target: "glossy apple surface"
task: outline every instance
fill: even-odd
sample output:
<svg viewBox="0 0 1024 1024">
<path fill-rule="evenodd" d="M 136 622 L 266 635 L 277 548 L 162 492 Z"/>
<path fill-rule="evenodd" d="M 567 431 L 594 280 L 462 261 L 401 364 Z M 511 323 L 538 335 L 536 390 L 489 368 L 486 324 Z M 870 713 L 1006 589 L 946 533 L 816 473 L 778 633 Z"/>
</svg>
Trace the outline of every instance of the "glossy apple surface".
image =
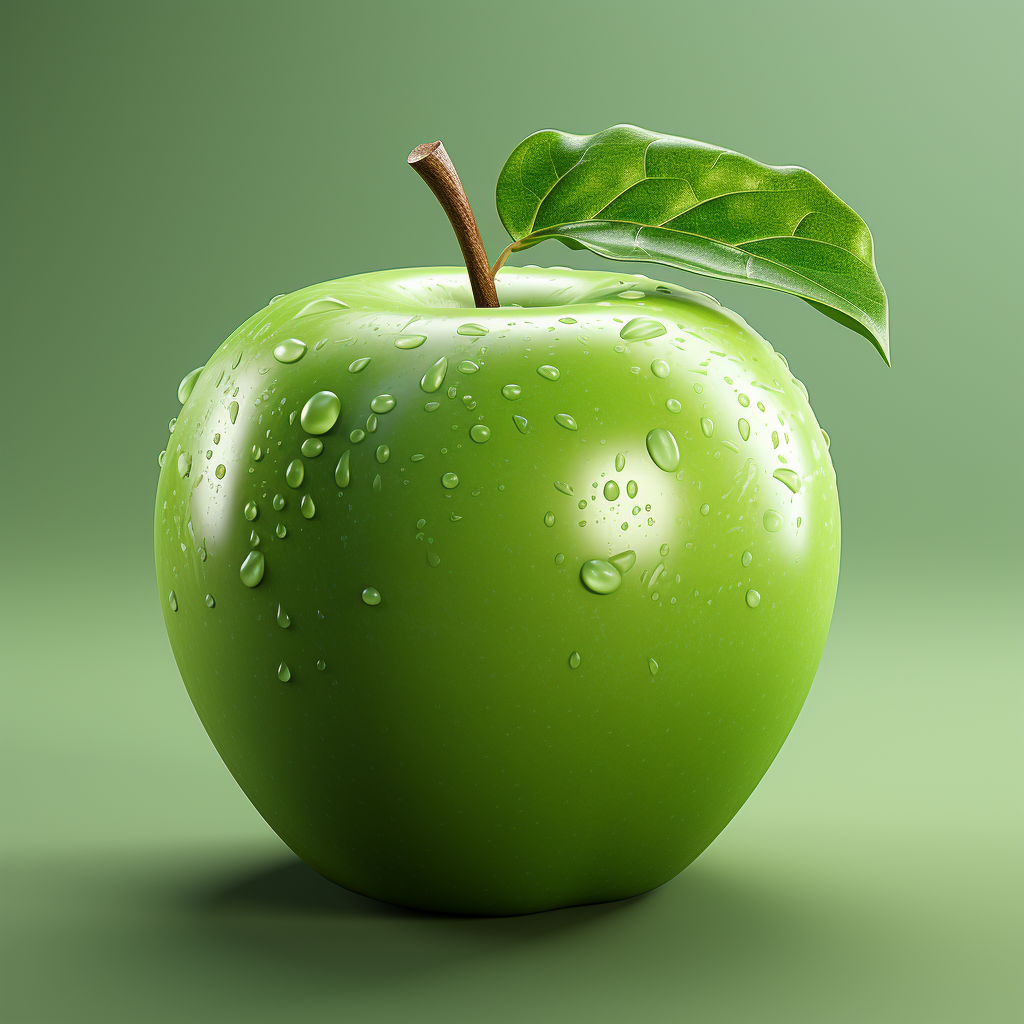
<svg viewBox="0 0 1024 1024">
<path fill-rule="evenodd" d="M 483 914 L 511 914 L 628 897 L 670 880 L 709 845 L 749 796 L 781 747 L 807 694 L 827 637 L 839 567 L 839 508 L 827 440 L 784 360 L 740 318 L 704 295 L 632 275 L 507 267 L 497 276 L 501 309 L 473 309 L 464 269 L 436 268 L 365 274 L 282 295 L 241 326 L 215 353 L 185 397 L 162 461 L 155 524 L 158 583 L 173 654 L 204 726 L 240 787 L 285 842 L 317 871 L 356 892 L 414 907 Z"/>
</svg>

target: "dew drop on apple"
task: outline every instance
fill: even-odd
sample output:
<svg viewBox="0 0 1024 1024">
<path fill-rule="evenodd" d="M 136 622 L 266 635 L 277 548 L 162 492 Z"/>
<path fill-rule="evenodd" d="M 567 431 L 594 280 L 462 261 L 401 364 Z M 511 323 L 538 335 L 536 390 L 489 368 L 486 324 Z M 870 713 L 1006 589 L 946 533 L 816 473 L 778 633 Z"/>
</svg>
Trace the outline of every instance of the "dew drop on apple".
<svg viewBox="0 0 1024 1024">
<path fill-rule="evenodd" d="M 653 658 L 648 659 L 649 670 L 651 675 L 654 676 L 656 675 L 659 669 L 659 665 L 657 661 Z"/>
<path fill-rule="evenodd" d="M 215 474 L 218 479 L 223 479 L 226 473 L 226 467 L 222 464 L 220 464 L 216 467 Z"/>
<path fill-rule="evenodd" d="M 187 452 L 181 452 L 178 457 L 177 464 L 178 473 L 183 479 L 188 477 L 190 473 L 192 465 L 192 456 Z"/>
<path fill-rule="evenodd" d="M 577 424 L 574 418 L 570 415 L 566 413 L 559 413 L 554 416 L 554 421 L 564 428 L 573 431 L 577 430 Z"/>
<path fill-rule="evenodd" d="M 229 413 L 229 417 L 232 424 L 236 422 L 239 406 L 237 401 L 232 401 L 229 405 L 228 409 Z"/>
<path fill-rule="evenodd" d="M 645 317 L 637 317 L 625 324 L 620 331 L 620 338 L 627 342 L 649 340 L 666 334 L 666 328 L 658 321 Z"/>
<path fill-rule="evenodd" d="M 615 461 L 615 468 L 617 472 L 622 472 L 624 469 L 626 460 L 624 454 L 620 452 L 616 454 Z"/>
<path fill-rule="evenodd" d="M 521 386 L 514 384 L 507 384 L 502 389 L 502 394 L 508 401 L 516 401 L 521 397 L 522 391 Z"/>
<path fill-rule="evenodd" d="M 302 454 L 309 458 L 313 458 L 319 455 L 323 450 L 323 442 L 318 438 L 307 438 L 302 444 L 300 448 Z"/>
<path fill-rule="evenodd" d="M 672 432 L 663 428 L 656 428 L 649 432 L 646 439 L 647 450 L 652 460 L 658 468 L 666 472 L 673 473 L 678 469 L 680 461 L 680 453 L 676 439 Z"/>
<path fill-rule="evenodd" d="M 635 498 L 638 492 L 638 486 L 636 480 L 630 480 L 627 484 L 627 496 L 632 499 Z"/>
<path fill-rule="evenodd" d="M 636 562 L 636 556 L 635 551 L 628 549 L 609 557 L 608 562 L 622 575 L 630 571 L 634 566 Z"/>
<path fill-rule="evenodd" d="M 428 564 L 432 567 L 437 567 L 440 563 L 440 557 L 436 553 L 432 551 L 427 551 L 427 558 Z"/>
<path fill-rule="evenodd" d="M 277 672 L 278 679 L 283 682 L 288 682 L 291 678 L 291 673 L 289 668 L 286 663 L 282 661 L 279 666 Z"/>
<path fill-rule="evenodd" d="M 317 435 L 325 433 L 335 426 L 341 411 L 341 402 L 337 395 L 330 391 L 325 390 L 314 394 L 305 404 L 300 415 L 300 424 L 307 433 Z"/>
<path fill-rule="evenodd" d="M 580 578 L 585 587 L 594 594 L 603 595 L 611 594 L 618 589 L 622 582 L 622 577 L 619 571 L 611 562 L 601 559 L 593 559 L 585 562 L 581 569 Z"/>
<path fill-rule="evenodd" d="M 263 454 L 262 448 L 258 445 L 254 444 L 251 449 L 251 453 L 254 460 L 258 462 L 262 460 Z"/>
<path fill-rule="evenodd" d="M 663 379 L 668 377 L 671 371 L 668 363 L 662 359 L 655 359 L 651 364 L 651 372 L 657 377 Z"/>
<path fill-rule="evenodd" d="M 361 596 L 364 603 L 370 606 L 375 606 L 381 604 L 381 595 L 377 589 L 373 587 L 367 587 L 362 592 Z"/>
<path fill-rule="evenodd" d="M 520 433 L 525 434 L 529 432 L 529 424 L 527 418 L 521 415 L 514 415 L 513 418 L 514 423 Z"/>
<path fill-rule="evenodd" d="M 395 408 L 396 402 L 395 398 L 389 394 L 381 394 L 374 397 L 370 403 L 370 408 L 374 413 L 382 415 L 389 412 Z"/>
<path fill-rule="evenodd" d="M 556 518 L 553 512 L 549 511 L 544 515 L 544 525 L 550 528 L 554 526 L 556 521 Z"/>
<path fill-rule="evenodd" d="M 563 317 L 559 318 L 559 322 L 565 324 L 576 324 L 577 320 L 571 317 Z"/>
<path fill-rule="evenodd" d="M 563 553 L 556 553 L 554 560 L 557 565 L 561 565 L 564 563 L 565 557 Z"/>
<path fill-rule="evenodd" d="M 477 363 L 469 359 L 461 360 L 457 367 L 458 371 L 466 375 L 471 375 L 477 373 L 480 367 Z"/>
<path fill-rule="evenodd" d="M 377 447 L 375 454 L 376 459 L 379 464 L 383 464 L 387 462 L 390 456 L 390 450 L 389 446 L 385 444 L 382 444 Z"/>
<path fill-rule="evenodd" d="M 352 443 L 360 443 L 366 436 L 366 432 L 360 428 L 355 428 L 349 433 L 349 438 Z"/>
<path fill-rule="evenodd" d="M 316 666 L 319 671 L 324 671 L 326 668 L 326 663 L 323 659 L 319 659 L 316 663 Z"/>
<path fill-rule="evenodd" d="M 289 628 L 291 624 L 291 619 L 287 612 L 283 608 L 280 602 L 277 607 L 276 622 L 282 628 Z"/>
<path fill-rule="evenodd" d="M 300 503 L 300 511 L 303 517 L 307 519 L 312 519 L 315 515 L 316 510 L 313 500 L 308 494 L 304 494 Z"/>
<path fill-rule="evenodd" d="M 245 518 L 249 521 L 254 521 L 258 516 L 259 512 L 258 505 L 253 501 L 248 501 L 244 507 L 243 513 Z"/>
<path fill-rule="evenodd" d="M 741 559 L 741 563 L 743 567 L 748 567 L 752 562 L 753 557 L 751 552 L 747 550 L 742 553 Z"/>
<path fill-rule="evenodd" d="M 265 559 L 263 553 L 253 549 L 247 555 L 240 568 L 240 578 L 247 587 L 256 587 L 262 580 L 265 568 Z"/>
<path fill-rule="evenodd" d="M 710 512 L 710 508 L 709 504 L 705 503 L 700 506 L 699 512 L 703 516 L 708 516 Z"/>
<path fill-rule="evenodd" d="M 295 316 L 299 317 L 331 312 L 339 312 L 344 309 L 349 308 L 347 304 L 341 300 L 331 297 L 325 297 L 310 302 L 299 311 Z"/>
<path fill-rule="evenodd" d="M 544 378 L 553 381 L 559 380 L 560 376 L 560 372 L 557 367 L 547 364 L 541 366 L 537 368 L 537 373 Z"/>
<path fill-rule="evenodd" d="M 277 493 L 272 500 L 272 506 L 276 511 L 280 511 L 284 509 L 286 505 L 286 499 L 283 494 Z"/>
<path fill-rule="evenodd" d="M 801 477 L 794 471 L 787 468 L 778 468 L 773 473 L 773 477 L 781 482 L 794 493 L 798 493 L 801 487 Z"/>
<path fill-rule="evenodd" d="M 670 548 L 668 544 L 662 544 L 659 550 L 659 552 L 662 557 L 666 557 L 670 552 Z"/>
<path fill-rule="evenodd" d="M 822 436 L 824 440 L 827 449 L 830 448 L 830 437 L 828 433 L 823 429 L 821 429 Z"/>
<path fill-rule="evenodd" d="M 562 493 L 572 497 L 574 493 L 573 487 L 566 482 L 556 480 L 554 483 L 555 488 Z"/>
<path fill-rule="evenodd" d="M 420 386 L 423 391 L 429 393 L 435 393 L 442 385 L 446 375 L 448 365 L 448 361 L 446 357 L 442 356 L 435 362 L 431 366 L 424 374 L 421 379 Z"/>
<path fill-rule="evenodd" d="M 275 528 L 275 533 L 277 537 L 282 539 L 286 537 L 287 533 L 287 527 L 283 523 L 279 523 Z"/>
<path fill-rule="evenodd" d="M 335 471 L 335 482 L 339 488 L 344 488 L 348 486 L 351 478 L 350 469 L 350 452 L 346 451 L 340 458 Z"/>
<path fill-rule="evenodd" d="M 618 485 L 615 481 L 609 480 L 604 484 L 603 493 L 605 499 L 610 502 L 618 499 L 620 492 Z"/>
<path fill-rule="evenodd" d="M 188 400 L 204 367 L 199 367 L 189 372 L 181 381 L 178 387 L 177 396 L 180 403 L 183 404 Z"/>
<path fill-rule="evenodd" d="M 422 346 L 426 340 L 426 336 L 420 335 L 404 335 L 397 338 L 395 342 L 395 347 L 404 350 L 411 350 Z"/>
<path fill-rule="evenodd" d="M 473 441 L 480 444 L 486 443 L 489 439 L 491 435 L 491 431 L 489 427 L 484 424 L 477 423 L 470 430 L 470 436 Z"/>
<path fill-rule="evenodd" d="M 459 477 L 453 472 L 447 472 L 442 476 L 441 481 L 442 485 L 447 489 L 453 489 L 459 485 Z"/>
<path fill-rule="evenodd" d="M 777 511 L 773 509 L 767 509 L 763 515 L 762 522 L 765 530 L 770 533 L 778 532 L 782 527 L 784 523 L 782 515 Z"/>
<path fill-rule="evenodd" d="M 700 421 L 701 430 L 705 437 L 712 438 L 714 431 L 714 423 L 710 418 L 702 417 Z"/>
<path fill-rule="evenodd" d="M 571 669 L 575 669 L 579 667 L 581 663 L 581 654 L 577 651 L 573 651 L 569 657 L 568 663 Z"/>
<path fill-rule="evenodd" d="M 301 340 L 292 338 L 282 341 L 274 348 L 273 353 L 275 359 L 280 362 L 285 364 L 289 364 L 297 362 L 306 354 L 307 348 L 306 344 Z"/>
<path fill-rule="evenodd" d="M 749 406 L 750 401 L 747 395 L 740 393 L 738 396 L 738 401 L 741 406 L 745 408 Z"/>
<path fill-rule="evenodd" d="M 348 372 L 353 373 L 357 373 L 364 369 L 371 361 L 371 357 L 360 357 L 349 364 L 348 368 Z"/>
<path fill-rule="evenodd" d="M 681 404 L 677 399 L 671 398 L 665 401 L 666 408 L 670 413 L 677 414 L 681 412 L 682 408 Z"/>
<path fill-rule="evenodd" d="M 251 531 L 249 540 L 250 546 L 254 548 L 260 546 L 260 538 L 258 534 L 255 529 Z"/>
<path fill-rule="evenodd" d="M 487 327 L 477 323 L 467 323 L 460 325 L 457 329 L 457 334 L 462 336 L 479 337 L 487 335 L 489 332 Z"/>
<path fill-rule="evenodd" d="M 745 599 L 747 605 L 751 608 L 755 608 L 759 605 L 761 597 L 758 591 L 753 589 L 751 589 L 746 592 Z"/>
<path fill-rule="evenodd" d="M 745 418 L 740 418 L 737 424 L 739 433 L 743 441 L 747 441 L 750 434 L 750 427 L 748 422 Z"/>
<path fill-rule="evenodd" d="M 172 611 L 175 612 L 178 610 L 178 603 L 175 591 L 169 591 L 168 599 L 169 605 Z"/>
<path fill-rule="evenodd" d="M 641 299 L 645 297 L 645 292 L 631 289 L 619 293 L 619 297 L 624 299 L 631 300 Z"/>
<path fill-rule="evenodd" d="M 208 592 L 205 597 L 205 602 L 207 607 L 211 609 L 215 608 L 216 602 L 214 596 Z"/>
<path fill-rule="evenodd" d="M 298 458 L 290 462 L 286 468 L 285 473 L 285 479 L 287 484 L 294 489 L 300 487 L 303 481 L 305 472 L 304 464 Z"/>
</svg>

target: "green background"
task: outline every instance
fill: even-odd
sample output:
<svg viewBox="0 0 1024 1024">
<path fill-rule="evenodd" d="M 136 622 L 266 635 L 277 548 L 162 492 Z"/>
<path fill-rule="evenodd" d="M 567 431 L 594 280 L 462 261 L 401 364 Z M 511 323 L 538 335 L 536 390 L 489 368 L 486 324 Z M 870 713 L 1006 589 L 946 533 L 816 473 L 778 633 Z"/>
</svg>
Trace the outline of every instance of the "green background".
<svg viewBox="0 0 1024 1024">
<path fill-rule="evenodd" d="M 3 8 L 3 562 L 5 1022 L 632 1022 L 1018 1021 L 1024 1008 L 1021 986 L 1020 393 L 1020 7 L 1017 3 L 530 3 L 5 4 Z M 152 570 L 152 495 L 178 380 L 274 293 L 365 270 L 458 262 L 458 249 L 440 209 L 404 161 L 414 144 L 441 137 L 459 169 L 493 257 L 505 242 L 492 202 L 501 162 L 528 133 L 549 126 L 586 134 L 621 121 L 706 140 L 773 162 L 809 166 L 871 225 L 892 311 L 892 370 L 860 339 L 791 297 L 640 266 L 626 268 L 712 291 L 787 355 L 831 437 L 843 504 L 844 561 L 832 634 L 811 696 L 784 750 L 740 815 L 688 871 L 658 891 L 628 902 L 514 919 L 477 920 L 414 914 L 349 894 L 314 875 L 284 848 L 232 783 L 190 707 L 165 639 Z M 599 268 L 599 258 L 547 243 L 516 260 Z"/>
</svg>

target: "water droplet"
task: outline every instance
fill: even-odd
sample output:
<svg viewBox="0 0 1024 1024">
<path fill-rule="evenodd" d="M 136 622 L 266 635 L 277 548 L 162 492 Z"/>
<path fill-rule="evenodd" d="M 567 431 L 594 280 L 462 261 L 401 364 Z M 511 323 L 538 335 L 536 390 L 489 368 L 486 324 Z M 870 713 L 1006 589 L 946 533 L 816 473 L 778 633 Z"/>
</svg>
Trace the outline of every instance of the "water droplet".
<svg viewBox="0 0 1024 1024">
<path fill-rule="evenodd" d="M 189 372 L 181 381 L 178 387 L 177 396 L 180 403 L 184 405 L 190 396 L 201 373 L 204 367 L 198 367 Z"/>
<path fill-rule="evenodd" d="M 619 293 L 619 297 L 624 299 L 631 300 L 641 299 L 645 297 L 645 292 L 630 289 Z"/>
<path fill-rule="evenodd" d="M 502 394 L 508 401 L 516 401 L 521 397 L 522 391 L 520 386 L 513 384 L 507 384 L 502 389 Z"/>
<path fill-rule="evenodd" d="M 741 563 L 743 567 L 748 567 L 751 563 L 753 558 L 752 553 L 748 550 L 749 551 L 744 551 L 741 557 Z"/>
<path fill-rule="evenodd" d="M 251 449 L 251 453 L 254 460 L 258 462 L 262 459 L 263 455 L 262 448 L 258 445 L 254 444 Z"/>
<path fill-rule="evenodd" d="M 373 587 L 367 587 L 362 592 L 361 596 L 364 603 L 371 606 L 375 606 L 381 604 L 381 595 L 377 589 Z"/>
<path fill-rule="evenodd" d="M 420 386 L 423 391 L 429 393 L 436 392 L 441 386 L 445 378 L 447 370 L 448 362 L 446 357 L 442 356 L 426 371 L 421 379 Z"/>
<path fill-rule="evenodd" d="M 407 335 L 398 337 L 395 342 L 395 347 L 404 350 L 409 350 L 417 348 L 424 344 L 426 340 L 426 336 L 420 335 Z"/>
<path fill-rule="evenodd" d="M 469 375 L 475 374 L 479 369 L 479 365 L 471 360 L 461 360 L 457 367 L 458 371 L 464 374 Z"/>
<path fill-rule="evenodd" d="M 647 449 L 652 460 L 660 469 L 666 472 L 674 472 L 678 469 L 680 461 L 680 454 L 677 442 L 671 431 L 663 428 L 656 428 L 648 433 L 646 440 Z"/>
<path fill-rule="evenodd" d="M 787 468 L 779 468 L 774 471 L 773 477 L 781 482 L 794 493 L 799 492 L 801 485 L 801 477 L 794 471 Z"/>
<path fill-rule="evenodd" d="M 410 461 L 417 462 L 421 461 L 425 459 L 425 455 L 418 453 L 410 456 Z"/>
<path fill-rule="evenodd" d="M 563 317 L 559 318 L 559 322 L 565 324 L 574 324 L 578 322 L 572 317 Z"/>
<path fill-rule="evenodd" d="M 287 467 L 285 473 L 285 479 L 287 484 L 294 489 L 298 488 L 303 482 L 305 470 L 304 465 L 298 458 L 290 462 Z"/>
<path fill-rule="evenodd" d="M 666 408 L 670 413 L 677 414 L 681 412 L 682 407 L 680 402 L 673 398 L 666 400 Z"/>
<path fill-rule="evenodd" d="M 631 320 L 620 329 L 620 339 L 628 342 L 649 340 L 665 334 L 667 329 L 658 321 L 645 317 L 639 317 Z"/>
<path fill-rule="evenodd" d="M 700 507 L 699 511 L 702 516 L 706 516 L 709 515 L 710 507 L 707 503 L 703 503 Z"/>
<path fill-rule="evenodd" d="M 164 466 L 166 459 L 166 450 L 164 450 L 159 453 L 158 458 L 158 466 L 162 468 Z"/>
<path fill-rule="evenodd" d="M 446 472 L 441 479 L 442 485 L 447 489 L 453 489 L 459 485 L 459 477 L 453 472 Z"/>
<path fill-rule="evenodd" d="M 758 606 L 761 598 L 759 592 L 753 589 L 749 589 L 746 593 L 745 597 L 746 603 L 752 609 Z"/>
<path fill-rule="evenodd" d="M 669 377 L 671 370 L 669 365 L 664 359 L 655 359 L 651 364 L 651 372 L 657 377 L 663 379 Z"/>
<path fill-rule="evenodd" d="M 668 544 L 662 544 L 659 550 L 662 557 L 669 555 L 670 548 Z"/>
<path fill-rule="evenodd" d="M 545 364 L 537 368 L 537 373 L 544 378 L 553 381 L 559 380 L 560 376 L 560 371 L 554 366 Z"/>
<path fill-rule="evenodd" d="M 247 555 L 240 568 L 240 578 L 247 587 L 256 587 L 262 580 L 265 568 L 265 559 L 263 553 L 252 549 Z"/>
<path fill-rule="evenodd" d="M 350 482 L 350 452 L 346 451 L 341 457 L 337 465 L 335 472 L 335 480 L 338 487 L 343 488 L 348 486 Z"/>
<path fill-rule="evenodd" d="M 368 365 L 371 361 L 371 357 L 361 357 L 349 364 L 348 369 L 349 373 L 358 373 Z"/>
<path fill-rule="evenodd" d="M 236 420 L 239 408 L 237 401 L 232 401 L 229 405 L 229 417 L 232 424 L 236 423 Z"/>
<path fill-rule="evenodd" d="M 742 393 L 738 395 L 738 401 L 741 406 L 745 408 L 749 406 L 750 402 L 748 396 Z"/>
<path fill-rule="evenodd" d="M 556 481 L 554 483 L 555 488 L 562 493 L 571 496 L 575 493 L 571 485 L 563 481 Z"/>
<path fill-rule="evenodd" d="M 462 336 L 479 337 L 487 335 L 489 332 L 487 327 L 477 323 L 467 323 L 460 325 L 457 329 L 457 334 Z"/>
<path fill-rule="evenodd" d="M 286 663 L 282 661 L 279 666 L 277 671 L 277 675 L 280 681 L 284 682 L 288 682 L 292 676 L 289 668 Z"/>
<path fill-rule="evenodd" d="M 275 532 L 278 538 L 283 539 L 287 534 L 287 528 L 283 523 L 279 523 L 275 528 Z"/>
<path fill-rule="evenodd" d="M 381 394 L 373 398 L 370 403 L 370 407 L 373 412 L 377 414 L 385 414 L 393 409 L 396 404 L 395 398 L 389 394 Z"/>
<path fill-rule="evenodd" d="M 283 494 L 277 493 L 272 500 L 272 506 L 276 511 L 280 511 L 284 509 L 286 505 L 286 499 Z"/>
<path fill-rule="evenodd" d="M 624 453 L 618 453 L 615 457 L 615 468 L 617 472 L 622 472 L 624 469 L 626 460 Z"/>
<path fill-rule="evenodd" d="M 223 479 L 226 473 L 226 468 L 223 464 L 219 464 L 216 468 L 215 472 L 217 479 Z"/>
<path fill-rule="evenodd" d="M 332 312 L 337 312 L 348 308 L 347 304 L 340 300 L 332 297 L 325 297 L 309 302 L 296 314 L 296 318 L 309 315 Z"/>
<path fill-rule="evenodd" d="M 282 628 L 289 628 L 292 620 L 279 602 L 277 609 L 276 620 L 278 625 Z"/>
<path fill-rule="evenodd" d="M 205 602 L 208 608 L 213 609 L 216 604 L 215 599 L 212 594 L 208 593 L 205 597 Z"/>
<path fill-rule="evenodd" d="M 632 569 L 636 561 L 636 555 L 633 550 L 629 549 L 609 557 L 608 562 L 615 567 L 618 572 L 623 575 Z"/>
<path fill-rule="evenodd" d="M 259 512 L 258 505 L 253 501 L 248 501 L 244 508 L 244 517 L 249 521 L 254 521 L 258 516 Z"/>
<path fill-rule="evenodd" d="M 172 611 L 175 612 L 178 610 L 178 603 L 177 599 L 176 594 L 172 589 L 168 596 L 169 605 Z"/>
<path fill-rule="evenodd" d="M 319 659 L 316 663 L 316 666 L 319 671 L 324 671 L 326 668 L 326 663 L 323 659 Z"/>
<path fill-rule="evenodd" d="M 549 511 L 544 515 L 544 525 L 550 528 L 554 526 L 556 521 L 556 518 L 553 512 Z"/>
<path fill-rule="evenodd" d="M 565 557 L 563 553 L 559 553 L 555 556 L 554 560 L 556 564 L 560 565 L 564 563 Z"/>
<path fill-rule="evenodd" d="M 611 562 L 600 559 L 593 559 L 584 563 L 581 569 L 580 576 L 581 580 L 588 590 L 596 594 L 603 595 L 611 594 L 618 589 L 622 581 L 622 577 L 619 571 Z"/>
<path fill-rule="evenodd" d="M 317 456 L 323 451 L 323 442 L 318 438 L 307 438 L 302 444 L 300 448 L 302 454 L 307 457 L 312 458 Z"/>
<path fill-rule="evenodd" d="M 192 458 L 189 453 L 184 451 L 179 454 L 177 461 L 177 469 L 179 474 L 183 479 L 189 477 L 192 465 Z"/>
<path fill-rule="evenodd" d="M 577 424 L 574 418 L 570 415 L 566 413 L 560 413 L 553 416 L 556 423 L 565 428 L 573 431 L 577 430 Z"/>
<path fill-rule="evenodd" d="M 712 437 L 714 430 L 714 425 L 712 420 L 706 417 L 702 417 L 700 421 L 701 429 L 705 437 Z"/>
<path fill-rule="evenodd" d="M 382 444 L 377 447 L 375 455 L 376 455 L 376 459 L 379 464 L 383 464 L 387 462 L 390 456 L 390 450 L 389 446 L 385 444 Z"/>
<path fill-rule="evenodd" d="M 579 667 L 581 663 L 581 656 L 578 651 L 574 651 L 569 655 L 568 663 L 571 669 L 575 669 Z"/>
<path fill-rule="evenodd" d="M 481 444 L 487 442 L 491 435 L 491 431 L 489 427 L 483 424 L 477 423 L 470 430 L 470 436 L 473 441 Z"/>
<path fill-rule="evenodd" d="M 172 417 L 168 423 L 168 432 L 173 433 L 177 423 L 177 417 Z"/>
<path fill-rule="evenodd" d="M 260 538 L 258 534 L 254 528 L 250 534 L 249 543 L 250 541 L 250 546 L 254 548 L 260 546 Z"/>
<path fill-rule="evenodd" d="M 830 449 L 830 437 L 828 433 L 823 429 L 821 429 L 822 436 L 824 440 L 826 447 Z"/>
<path fill-rule="evenodd" d="M 603 492 L 605 499 L 610 502 L 618 499 L 620 493 L 618 485 L 615 481 L 609 480 L 604 484 Z"/>
<path fill-rule="evenodd" d="M 513 420 L 518 430 L 523 434 L 529 433 L 529 424 L 526 417 L 519 415 L 514 415 Z"/>
<path fill-rule="evenodd" d="M 366 432 L 360 428 L 356 428 L 350 432 L 349 436 L 351 443 L 360 443 L 366 436 Z"/>
<path fill-rule="evenodd" d="M 657 661 L 653 658 L 649 658 L 648 663 L 650 672 L 652 676 L 656 675 L 659 669 L 659 665 Z"/>
<path fill-rule="evenodd" d="M 638 492 L 638 486 L 635 480 L 630 480 L 627 484 L 627 494 L 630 499 L 635 498 Z"/>
<path fill-rule="evenodd" d="M 745 418 L 740 418 L 737 425 L 741 437 L 743 441 L 747 441 L 750 434 L 750 427 L 748 422 Z"/>
<path fill-rule="evenodd" d="M 780 513 L 772 509 L 767 509 L 763 515 L 762 520 L 764 528 L 767 532 L 772 533 L 778 532 L 784 524 L 784 520 Z"/>
<path fill-rule="evenodd" d="M 300 416 L 300 422 L 303 429 L 309 434 L 323 434 L 333 428 L 341 412 L 341 402 L 337 395 L 330 391 L 320 391 L 314 395 L 305 403 Z"/>
<path fill-rule="evenodd" d="M 312 519 L 316 513 L 315 505 L 312 499 L 308 494 L 304 494 L 300 503 L 300 511 L 303 517 L 307 519 Z"/>
<path fill-rule="evenodd" d="M 305 354 L 307 350 L 306 344 L 302 341 L 298 339 L 288 339 L 278 344 L 273 351 L 273 355 L 279 362 L 287 364 L 293 363 L 299 361 Z"/>
</svg>

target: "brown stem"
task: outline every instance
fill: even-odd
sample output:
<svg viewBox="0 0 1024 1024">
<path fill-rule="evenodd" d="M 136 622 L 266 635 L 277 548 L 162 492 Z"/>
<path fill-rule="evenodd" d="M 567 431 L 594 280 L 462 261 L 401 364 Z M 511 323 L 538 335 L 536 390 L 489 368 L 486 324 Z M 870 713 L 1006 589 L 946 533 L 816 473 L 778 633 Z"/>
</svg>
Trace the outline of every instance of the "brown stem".
<svg viewBox="0 0 1024 1024">
<path fill-rule="evenodd" d="M 500 305 L 481 236 L 469 203 L 456 171 L 441 142 L 420 144 L 409 154 L 408 163 L 422 177 L 436 197 L 447 215 L 458 239 L 467 268 L 476 306 L 496 308 Z"/>
</svg>

